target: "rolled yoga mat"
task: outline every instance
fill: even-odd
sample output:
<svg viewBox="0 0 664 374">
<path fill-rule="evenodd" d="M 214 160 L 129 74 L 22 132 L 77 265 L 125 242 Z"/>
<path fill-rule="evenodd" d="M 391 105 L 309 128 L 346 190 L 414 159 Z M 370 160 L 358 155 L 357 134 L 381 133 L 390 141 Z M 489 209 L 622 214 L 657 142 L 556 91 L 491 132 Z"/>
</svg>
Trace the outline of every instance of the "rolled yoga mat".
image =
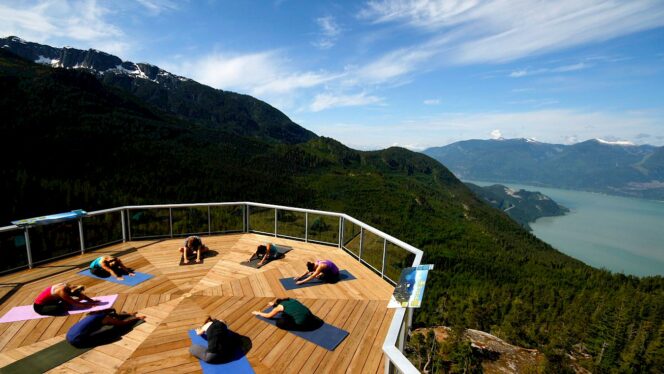
<svg viewBox="0 0 664 374">
<path fill-rule="evenodd" d="M 214 373 L 255 373 L 241 347 L 238 346 L 236 351 L 227 361 L 220 363 L 208 363 L 199 359 L 200 364 L 203 372 L 207 374 Z M 203 347 L 207 347 L 207 341 L 203 337 L 196 334 L 195 330 L 189 330 L 189 336 L 193 344 L 195 344 Z"/>
<path fill-rule="evenodd" d="M 279 279 L 281 283 L 285 290 L 289 290 L 308 287 L 324 284 L 334 284 L 343 281 L 356 279 L 351 273 L 346 270 L 341 270 L 339 273 L 339 281 L 334 283 L 325 282 L 319 279 L 314 279 L 307 282 L 303 284 L 297 285 L 295 280 L 291 277 Z M 307 278 L 305 276 L 303 279 Z"/>
<path fill-rule="evenodd" d="M 8 322 L 12 322 L 52 317 L 52 316 L 37 314 L 34 310 L 32 305 L 27 305 L 25 306 L 18 306 L 13 308 L 9 311 L 0 319 L 0 323 Z M 61 316 L 83 313 L 111 308 L 118 296 L 117 294 L 113 295 L 95 297 L 92 299 L 101 301 L 102 303 L 90 308 L 80 309 L 73 309 L 69 310 Z"/>
</svg>

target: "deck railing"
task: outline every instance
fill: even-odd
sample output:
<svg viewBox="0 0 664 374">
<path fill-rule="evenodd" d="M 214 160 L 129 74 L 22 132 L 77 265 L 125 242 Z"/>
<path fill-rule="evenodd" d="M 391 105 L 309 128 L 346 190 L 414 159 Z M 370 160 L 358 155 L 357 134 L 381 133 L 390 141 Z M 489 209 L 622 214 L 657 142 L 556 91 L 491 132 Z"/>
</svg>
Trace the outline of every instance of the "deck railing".
<svg viewBox="0 0 664 374">
<path fill-rule="evenodd" d="M 0 266 L 0 274 L 33 267 L 34 265 L 109 245 L 132 240 L 183 237 L 194 234 L 203 235 L 249 232 L 339 247 L 391 284 L 396 285 L 402 268 L 420 265 L 423 252 L 350 216 L 340 213 L 249 202 L 147 205 L 121 207 L 91 212 L 77 220 L 24 228 L 13 226 L 0 227 L 0 254 L 5 260 Z M 417 373 L 418 371 L 402 353 L 412 318 L 412 309 L 396 309 L 383 346 L 383 351 L 387 358 L 385 372 Z"/>
</svg>

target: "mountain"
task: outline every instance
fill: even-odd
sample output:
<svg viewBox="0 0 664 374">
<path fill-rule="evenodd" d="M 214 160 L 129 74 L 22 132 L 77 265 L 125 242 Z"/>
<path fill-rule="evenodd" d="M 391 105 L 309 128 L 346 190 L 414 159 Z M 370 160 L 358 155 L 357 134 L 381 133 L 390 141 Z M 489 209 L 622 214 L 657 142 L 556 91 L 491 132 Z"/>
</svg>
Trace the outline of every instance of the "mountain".
<svg viewBox="0 0 664 374">
<path fill-rule="evenodd" d="M 250 96 L 214 89 L 183 77 L 172 74 L 151 64 L 123 61 L 119 58 L 110 54 L 92 49 L 85 51 L 68 47 L 58 48 L 26 41 L 14 36 L 0 38 L 0 48 L 7 50 L 27 60 L 53 67 L 88 71 L 96 75 L 106 84 L 129 92 L 154 107 L 172 114 L 181 119 L 213 128 L 223 127 L 225 131 L 240 135 L 275 142 L 293 144 L 305 142 L 316 137 L 314 133 L 299 126 L 282 113 L 268 104 Z"/>
<path fill-rule="evenodd" d="M 596 372 L 621 371 L 654 371 L 664 366 L 664 279 L 657 277 L 638 278 L 592 268 L 544 244 L 505 215 L 479 199 L 445 167 L 428 156 L 397 147 L 371 152 L 355 151 L 332 139 L 317 136 L 297 144 L 241 135 L 223 125 L 211 126 L 161 109 L 126 90 L 105 82 L 103 76 L 86 70 L 54 68 L 27 61 L 0 49 L 0 139 L 6 140 L 0 156 L 6 161 L 0 171 L 0 222 L 79 208 L 93 210 L 128 204 L 197 202 L 246 200 L 345 212 L 425 251 L 423 262 L 436 265 L 429 274 L 423 306 L 415 312 L 415 327 L 447 325 L 487 331 L 512 344 L 540 349 L 552 371 L 566 365 L 567 353 L 581 345 L 589 358 L 581 364 Z M 61 248 L 62 232 L 44 228 L 33 231 L 32 244 L 47 242 L 49 251 Z M 364 260 L 378 267 L 382 258 L 382 242 L 377 245 L 372 233 L 365 232 Z M 4 267 L 16 257 L 12 237 L 0 236 Z M 387 249 L 388 271 L 402 267 L 412 259 Z M 453 349 L 465 349 L 462 342 Z"/>
<path fill-rule="evenodd" d="M 595 139 L 571 145 L 549 144 L 526 139 L 499 139 L 497 140 L 471 140 L 458 142 L 445 146 L 426 149 L 424 153 L 443 163 L 461 179 L 491 181 L 509 183 L 520 183 L 532 185 L 592 191 L 648 198 L 664 198 L 664 161 L 662 156 L 664 148 L 647 145 L 638 146 L 624 142 L 611 142 Z"/>
<path fill-rule="evenodd" d="M 529 223 L 537 220 L 537 218 L 563 215 L 570 210 L 558 204 L 549 197 L 539 192 L 533 192 L 521 189 L 517 191 L 500 184 L 482 187 L 471 183 L 465 183 L 477 196 L 496 208 L 504 212 L 518 223 L 522 225 L 525 229 L 531 230 Z"/>
</svg>

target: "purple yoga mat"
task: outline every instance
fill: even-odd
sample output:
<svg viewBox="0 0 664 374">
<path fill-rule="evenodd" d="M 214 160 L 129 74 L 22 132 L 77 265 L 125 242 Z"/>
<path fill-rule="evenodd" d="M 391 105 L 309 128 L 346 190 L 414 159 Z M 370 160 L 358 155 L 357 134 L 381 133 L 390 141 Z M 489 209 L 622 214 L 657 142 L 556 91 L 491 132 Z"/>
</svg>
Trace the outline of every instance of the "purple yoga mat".
<svg viewBox="0 0 664 374">
<path fill-rule="evenodd" d="M 25 306 L 18 306 L 13 308 L 0 319 L 0 323 L 28 320 L 50 317 L 50 316 L 39 315 L 34 310 L 32 305 L 27 305 Z M 109 295 L 105 296 L 93 297 L 94 301 L 95 299 L 104 302 L 91 308 L 81 309 L 72 309 L 68 311 L 66 315 L 77 314 L 106 309 L 110 308 L 116 300 L 118 296 L 117 294 L 113 295 Z"/>
</svg>

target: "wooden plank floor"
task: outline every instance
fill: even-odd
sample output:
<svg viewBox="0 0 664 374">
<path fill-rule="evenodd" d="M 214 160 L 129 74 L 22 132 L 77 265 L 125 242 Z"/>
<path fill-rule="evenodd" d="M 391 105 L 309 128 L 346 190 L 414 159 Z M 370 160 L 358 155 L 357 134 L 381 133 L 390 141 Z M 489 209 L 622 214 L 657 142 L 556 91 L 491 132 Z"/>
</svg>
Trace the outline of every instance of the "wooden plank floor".
<svg viewBox="0 0 664 374">
<path fill-rule="evenodd" d="M 394 311 L 385 307 L 394 288 L 342 250 L 333 247 L 253 234 L 235 234 L 202 238 L 215 254 L 205 259 L 203 264 L 180 266 L 178 249 L 183 239 L 121 243 L 81 255 L 38 266 L 32 269 L 0 277 L 0 316 L 15 306 L 31 304 L 36 295 L 50 285 L 60 282 L 85 285 L 89 296 L 120 294 L 113 308 L 145 315 L 147 320 L 117 342 L 96 348 L 54 369 L 51 373 L 102 373 L 201 372 L 199 361 L 188 354 L 190 342 L 186 331 L 200 326 L 208 315 L 226 320 L 232 329 L 252 341 L 247 358 L 257 373 L 347 372 L 356 373 L 376 373 L 384 371 L 384 359 L 381 348 Z M 326 322 L 350 332 L 349 336 L 333 351 L 328 351 L 294 335 L 263 322 L 251 315 L 252 310 L 263 309 L 274 297 L 296 297 Z M 84 315 L 67 316 L 0 324 L 0 368 L 64 339 L 65 332 Z M 153 274 L 154 278 L 133 287 L 77 275 L 92 260 L 102 254 L 118 256 L 129 266 L 141 272 Z M 353 274 L 356 280 L 287 291 L 281 285 L 278 279 L 300 275 L 305 269 L 305 263 L 316 259 L 329 259 Z M 266 242 L 288 245 L 294 248 L 285 258 L 268 264 L 260 269 L 249 268 L 240 264 L 251 256 L 257 245 Z"/>
</svg>

